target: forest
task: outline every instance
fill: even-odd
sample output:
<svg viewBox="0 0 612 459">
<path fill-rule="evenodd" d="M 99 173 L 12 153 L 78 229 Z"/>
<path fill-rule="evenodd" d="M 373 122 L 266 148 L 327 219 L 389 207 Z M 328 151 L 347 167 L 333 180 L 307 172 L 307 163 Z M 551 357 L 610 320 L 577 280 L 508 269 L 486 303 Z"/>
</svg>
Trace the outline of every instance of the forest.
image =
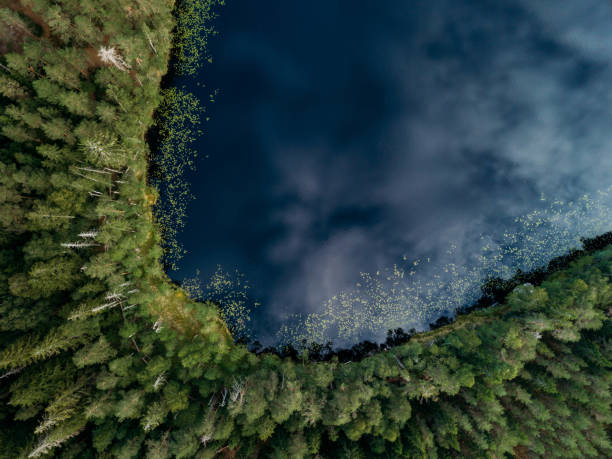
<svg viewBox="0 0 612 459">
<path fill-rule="evenodd" d="M 186 73 L 198 65 L 198 54 L 205 44 L 213 0 L 0 0 L 0 209 L 0 457 L 237 458 L 264 457 L 279 458 L 612 457 L 612 248 L 609 238 L 569 258 L 563 265 L 510 284 L 490 283 L 487 291 L 492 300 L 431 331 L 393 340 L 360 358 L 310 358 L 307 348 L 290 353 L 250 352 L 245 344 L 236 343 L 215 304 L 196 302 L 167 278 L 162 261 L 165 235 L 170 239 L 173 221 L 157 217 L 153 209 L 159 197 L 159 171 L 151 170 L 152 150 L 148 144 L 156 110 L 177 94 L 160 89 L 170 64 Z M 175 152 L 164 152 L 167 170 Z"/>
</svg>

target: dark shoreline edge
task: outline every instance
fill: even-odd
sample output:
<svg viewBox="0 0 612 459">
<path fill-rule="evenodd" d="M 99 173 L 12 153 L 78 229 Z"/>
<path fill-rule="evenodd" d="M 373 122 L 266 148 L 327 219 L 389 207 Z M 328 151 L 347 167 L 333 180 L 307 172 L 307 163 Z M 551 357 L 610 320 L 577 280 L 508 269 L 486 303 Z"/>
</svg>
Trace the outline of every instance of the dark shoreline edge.
<svg viewBox="0 0 612 459">
<path fill-rule="evenodd" d="M 146 182 L 147 186 L 153 186 L 152 179 L 158 166 L 155 160 L 156 153 L 158 153 L 160 144 L 164 140 L 160 138 L 159 130 L 159 123 L 162 121 L 158 105 L 152 115 L 153 122 L 145 134 L 145 141 L 149 148 L 149 155 L 147 159 L 147 169 Z M 177 22 L 174 27 L 170 32 L 173 44 L 171 48 L 167 66 L 167 72 L 161 78 L 160 84 L 158 90 L 161 95 L 165 89 L 172 87 L 172 82 L 178 75 L 176 63 L 177 63 L 177 48 L 174 42 L 176 34 Z M 178 7 L 181 0 L 178 0 L 174 6 L 172 14 L 176 21 L 179 8 Z M 167 270 L 167 265 L 162 261 L 164 271 Z M 156 211 L 153 209 L 154 216 Z"/>
</svg>

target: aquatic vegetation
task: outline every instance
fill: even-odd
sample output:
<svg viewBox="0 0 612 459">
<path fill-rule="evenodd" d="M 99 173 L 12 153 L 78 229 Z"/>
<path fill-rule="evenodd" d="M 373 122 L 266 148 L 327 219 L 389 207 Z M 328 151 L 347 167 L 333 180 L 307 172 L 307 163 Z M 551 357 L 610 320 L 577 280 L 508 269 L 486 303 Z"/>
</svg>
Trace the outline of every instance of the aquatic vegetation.
<svg viewBox="0 0 612 459">
<path fill-rule="evenodd" d="M 231 273 L 226 271 L 219 265 L 215 273 L 205 283 L 201 280 L 199 271 L 192 277 L 184 279 L 180 286 L 195 300 L 202 302 L 211 302 L 218 307 L 221 316 L 231 332 L 233 337 L 238 340 L 249 340 L 251 336 L 250 324 L 252 311 L 260 304 L 249 295 L 250 286 L 244 275 L 236 269 Z"/>
<path fill-rule="evenodd" d="M 600 69 L 574 66 L 573 57 L 589 63 L 597 60 L 560 42 L 559 34 L 545 33 L 563 53 L 550 53 L 539 39 L 538 18 L 521 17 L 518 10 L 491 15 L 473 2 L 452 9 L 470 11 L 474 21 L 457 22 L 457 36 L 452 39 L 442 25 L 453 17 L 432 21 L 433 6 L 419 5 L 405 17 L 425 19 L 413 33 L 388 32 L 380 39 L 346 25 L 368 23 L 359 17 L 333 25 L 334 19 L 309 20 L 321 26 L 319 37 L 303 48 L 295 32 L 284 37 L 276 31 L 274 14 L 256 16 L 256 7 L 237 8 L 224 26 L 227 34 L 219 69 L 180 80 L 194 85 L 213 80 L 226 92 L 224 113 L 210 137 L 210 145 L 221 147 L 204 152 L 216 158 L 220 173 L 206 171 L 193 182 L 220 184 L 221 193 L 205 184 L 193 220 L 201 218 L 183 238 L 210 248 L 216 255 L 186 258 L 187 272 L 199 267 L 211 272 L 218 261 L 231 271 L 220 249 L 236 258 L 255 257 L 243 241 L 258 238 L 248 227 L 234 232 L 250 219 L 263 228 L 271 219 L 281 236 L 249 243 L 258 247 L 262 270 L 272 265 L 281 275 L 269 277 L 256 287 L 271 293 L 263 308 L 276 318 L 288 311 L 314 311 L 310 316 L 287 316 L 278 339 L 281 343 L 311 340 L 349 344 L 365 339 L 383 340 L 386 329 L 399 327 L 425 329 L 428 324 L 477 298 L 482 284 L 489 277 L 509 278 L 519 269 L 528 271 L 580 244 L 579 238 L 605 231 L 609 217 L 579 200 L 581 191 L 608 185 L 609 175 L 597 171 L 597 163 L 605 163 L 606 137 L 601 135 L 601 105 L 591 97 L 591 84 L 601 92 L 605 86 Z M 351 31 L 356 41 L 373 42 L 369 52 L 355 58 L 340 39 L 318 53 L 309 51 L 334 32 Z M 247 202 L 246 194 L 257 195 L 262 215 L 237 213 L 208 225 L 208 215 L 221 216 L 235 201 Z M 318 113 L 325 86 L 342 88 L 327 113 Z M 331 65 L 337 50 L 347 51 L 342 61 L 357 63 L 344 80 L 344 67 Z M 338 235 L 336 224 L 345 226 L 362 238 L 358 243 Z M 377 250 L 385 241 L 386 222 L 397 222 L 397 228 L 388 227 L 394 250 Z M 272 11 L 307 14 L 308 8 L 285 5 Z M 393 7 L 381 8 L 381 23 L 393 24 Z M 350 281 L 342 274 L 358 268 L 365 272 L 352 278 L 358 285 L 343 289 Z M 554 202 L 575 194 L 578 216 L 567 203 Z M 466 231 L 465 237 L 438 229 L 447 224 Z M 331 63 L 317 73 L 313 54 Z M 378 180 L 363 171 L 362 162 L 381 174 Z M 469 40 L 471 28 L 483 24 L 476 40 Z M 404 161 L 423 174 L 405 174 Z M 541 190 L 558 193 L 537 202 Z M 421 39 L 425 48 L 417 52 L 410 46 Z M 430 246 L 423 253 L 396 238 L 417 246 Z M 413 205 L 410 200 L 428 202 L 430 207 Z M 280 111 L 290 105 L 296 117 Z M 237 155 L 231 160 L 237 150 L 248 152 L 249 158 Z M 299 123 L 279 121 L 283 117 L 299 119 Z M 450 182 L 456 194 L 443 191 Z M 455 242 L 447 254 L 441 246 Z M 199 231 L 222 238 L 208 237 L 199 237 Z M 272 209 L 275 199 L 287 201 Z M 439 196 L 431 183 L 440 184 Z M 473 73 L 474 67 L 491 71 Z M 397 12 L 410 9 L 398 4 Z M 376 224 L 385 230 L 370 231 Z M 543 89 L 530 97 L 534 87 Z M 429 78 L 429 70 L 441 79 Z M 252 27 L 231 24 L 259 24 Z M 506 23 L 513 27 L 496 29 Z"/>
<path fill-rule="evenodd" d="M 457 310 L 476 301 L 482 294 L 482 285 L 490 278 L 509 279 L 518 272 L 531 272 L 545 266 L 550 260 L 582 247 L 582 239 L 596 236 L 612 229 L 612 186 L 591 196 L 585 194 L 575 201 L 546 200 L 543 196 L 538 209 L 507 222 L 507 229 L 498 235 L 475 234 L 471 240 L 458 241 L 437 257 L 412 260 L 405 255 L 398 257 L 398 262 L 390 268 L 372 273 L 362 273 L 354 288 L 339 292 L 324 303 L 319 311 L 304 315 L 291 315 L 280 319 L 281 324 L 276 335 L 276 346 L 290 345 L 300 348 L 331 342 L 336 347 L 347 347 L 364 340 L 384 341 L 388 330 L 398 329 L 423 331 L 442 316 L 453 317 Z M 257 331 L 249 327 L 255 301 L 249 297 L 245 275 L 235 271 L 233 279 L 219 266 L 217 272 L 204 283 L 199 277 L 186 279 L 182 284 L 194 299 L 211 301 L 218 306 L 234 336 L 258 338 Z M 201 293 L 204 284 L 207 294 Z"/>
<path fill-rule="evenodd" d="M 489 278 L 508 279 L 518 271 L 529 272 L 544 266 L 550 260 L 582 246 L 582 238 L 594 237 L 612 229 L 612 186 L 592 196 L 584 195 L 575 201 L 569 202 L 543 199 L 539 208 L 508 223 L 509 228 L 499 236 L 480 234 L 471 239 L 454 244 L 436 259 L 431 258 L 412 260 L 405 255 L 391 268 L 373 273 L 363 273 L 353 289 L 340 292 L 322 305 L 321 311 L 302 316 L 290 316 L 277 334 L 280 344 L 321 343 L 333 342 L 337 346 L 345 347 L 366 339 L 380 342 L 384 340 L 387 330 L 398 328 L 424 330 L 441 316 L 452 316 L 456 310 L 475 301 L 482 294 L 481 286 Z"/>
<path fill-rule="evenodd" d="M 151 182 L 158 190 L 161 196 L 156 203 L 155 215 L 163 235 L 164 263 L 172 269 L 178 269 L 177 263 L 185 252 L 177 237 L 186 222 L 186 207 L 192 196 L 189 183 L 186 179 L 186 172 L 195 170 L 195 162 L 198 152 L 192 145 L 202 133 L 202 120 L 206 118 L 206 109 L 195 95 L 183 88 L 169 87 L 161 91 L 162 101 L 156 110 L 155 135 L 158 142 L 156 150 L 151 158 Z M 209 37 L 216 33 L 211 21 L 216 17 L 215 9 L 225 3 L 221 0 L 204 1 L 194 0 L 181 0 L 175 7 L 176 24 L 173 36 L 173 48 L 174 58 L 171 62 L 171 71 L 179 75 L 193 75 L 206 61 L 211 62 L 207 45 Z M 108 50 L 105 54 L 114 57 Z"/>
<path fill-rule="evenodd" d="M 195 170 L 195 161 L 198 151 L 191 145 L 202 132 L 199 128 L 205 110 L 193 94 L 176 88 L 169 88 L 162 91 L 162 102 L 157 110 L 156 133 L 160 140 L 157 150 L 151 160 L 151 182 L 159 191 L 161 198 L 156 202 L 155 216 L 163 234 L 164 262 L 169 266 L 177 270 L 177 263 L 185 251 L 176 236 L 184 226 L 186 219 L 186 208 L 189 200 L 193 198 L 189 185 L 185 178 L 186 171 Z"/>
<path fill-rule="evenodd" d="M 179 74 L 192 75 L 206 62 L 212 62 L 212 58 L 208 51 L 208 39 L 217 33 L 212 24 L 216 14 L 215 9 L 225 4 L 225 0 L 210 0 L 206 1 L 196 0 L 181 0 L 177 3 L 175 14 L 177 22 L 173 37 L 174 41 L 174 52 L 176 60 L 175 69 Z"/>
</svg>

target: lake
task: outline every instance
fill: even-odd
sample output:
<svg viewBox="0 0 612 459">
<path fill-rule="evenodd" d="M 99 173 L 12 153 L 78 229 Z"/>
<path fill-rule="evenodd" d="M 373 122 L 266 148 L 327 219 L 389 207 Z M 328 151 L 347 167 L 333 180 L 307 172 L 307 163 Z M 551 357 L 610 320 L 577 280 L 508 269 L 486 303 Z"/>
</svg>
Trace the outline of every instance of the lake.
<svg viewBox="0 0 612 459">
<path fill-rule="evenodd" d="M 313 0 L 306 2 L 231 0 L 219 12 L 215 27 L 220 33 L 209 43 L 213 60 L 195 76 L 175 78 L 172 84 L 185 87 L 205 103 L 210 120 L 195 147 L 199 153 L 197 170 L 186 177 L 196 198 L 189 203 L 187 225 L 178 237 L 188 252 L 169 276 L 180 281 L 200 271 L 201 285 L 210 297 L 240 310 L 259 302 L 247 327 L 252 337 L 269 344 L 306 338 L 349 346 L 363 339 L 383 340 L 388 328 L 420 329 L 478 297 L 479 286 L 487 276 L 510 277 L 517 268 L 530 270 L 580 244 L 580 239 L 611 231 L 612 137 L 612 6 L 608 1 L 567 0 L 561 8 L 555 0 L 406 1 Z M 214 103 L 207 103 L 212 90 L 217 90 Z"/>
</svg>

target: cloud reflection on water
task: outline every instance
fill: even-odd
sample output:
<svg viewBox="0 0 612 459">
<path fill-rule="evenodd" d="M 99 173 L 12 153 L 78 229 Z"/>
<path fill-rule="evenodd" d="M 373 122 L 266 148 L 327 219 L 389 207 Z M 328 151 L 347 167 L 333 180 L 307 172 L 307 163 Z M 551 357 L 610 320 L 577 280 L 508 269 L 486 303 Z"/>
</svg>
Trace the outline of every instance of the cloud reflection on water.
<svg viewBox="0 0 612 459">
<path fill-rule="evenodd" d="M 212 156 L 193 180 L 194 201 L 182 242 L 191 253 L 183 260 L 181 273 L 190 274 L 198 268 L 211 274 L 218 263 L 243 271 L 263 300 L 258 336 L 270 338 L 280 316 L 296 313 L 325 313 L 327 299 L 352 290 L 361 273 L 389 270 L 403 258 L 433 260 L 418 273 L 421 283 L 431 282 L 434 272 L 453 262 L 467 276 L 481 275 L 481 243 L 488 240 L 494 252 L 507 242 L 507 232 L 548 239 L 549 248 L 532 248 L 528 262 L 546 262 L 546 257 L 571 247 L 580 237 L 612 229 L 609 195 L 597 194 L 612 183 L 612 5 L 597 0 L 545 1 L 500 1 L 362 2 L 336 1 L 297 3 L 271 1 L 264 4 L 235 0 L 222 13 L 221 40 L 213 50 L 215 63 L 203 77 L 221 90 L 208 133 L 199 148 Z M 571 216 L 553 223 L 554 200 L 575 201 L 587 193 L 597 205 L 575 216 L 567 205 L 560 206 Z M 355 322 L 346 341 L 376 336 L 371 326 L 382 315 L 374 311 L 361 326 Z M 423 326 L 452 305 L 419 310 L 418 321 Z M 544 221 L 535 232 L 514 219 L 534 212 Z M 470 278 L 474 285 L 452 294 L 457 306 L 471 295 L 478 282 Z M 526 262 L 506 255 L 506 271 Z M 545 235 L 546 220 L 558 234 Z M 406 315 L 396 312 L 388 315 L 406 321 Z M 389 323 L 377 324 L 383 334 Z"/>
</svg>

